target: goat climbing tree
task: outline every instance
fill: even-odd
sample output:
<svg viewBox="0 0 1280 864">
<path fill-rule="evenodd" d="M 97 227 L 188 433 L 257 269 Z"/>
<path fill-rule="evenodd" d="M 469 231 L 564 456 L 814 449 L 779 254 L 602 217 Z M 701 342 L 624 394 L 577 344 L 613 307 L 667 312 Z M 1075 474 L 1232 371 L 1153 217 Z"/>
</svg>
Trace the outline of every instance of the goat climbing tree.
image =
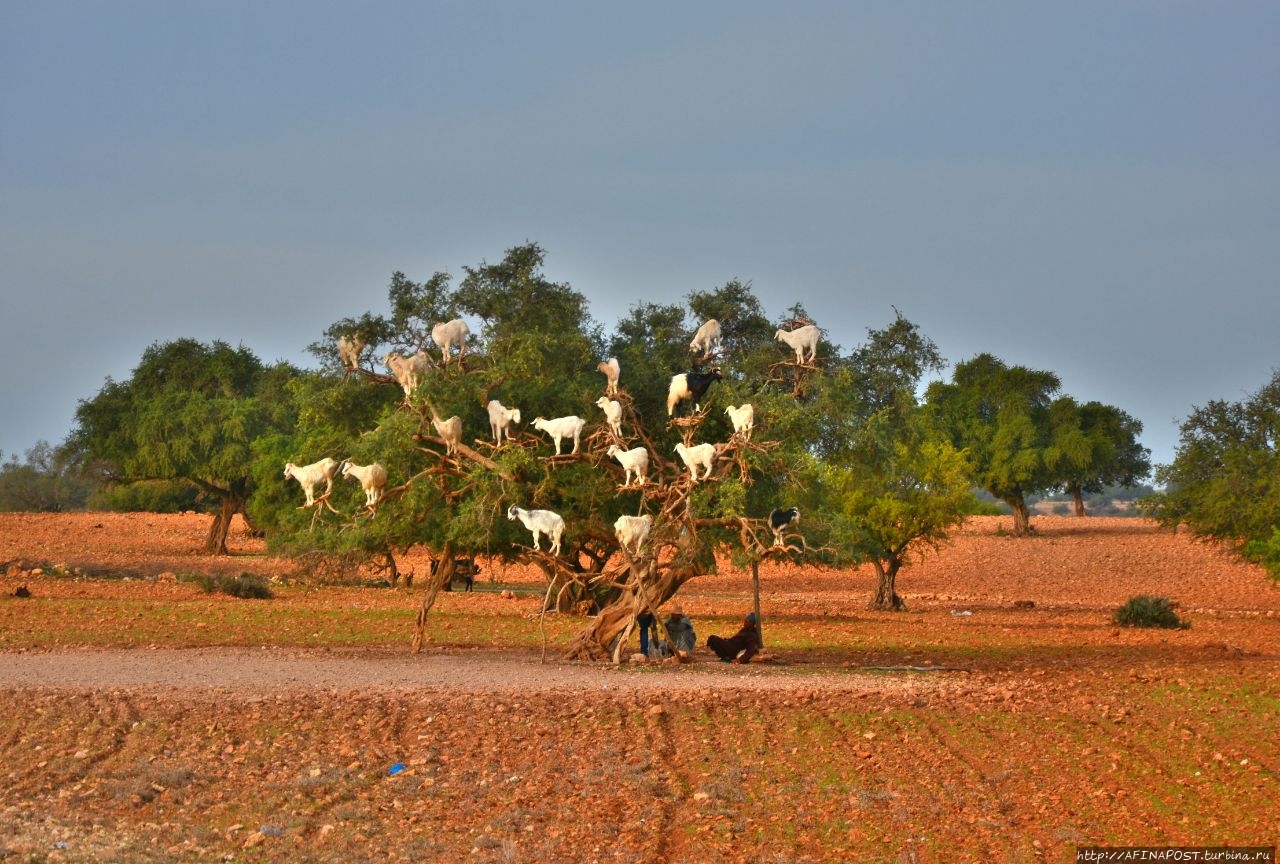
<svg viewBox="0 0 1280 864">
<path fill-rule="evenodd" d="M 395 558 L 416 545 L 428 548 L 439 563 L 422 600 L 414 643 L 422 646 L 433 599 L 450 576 L 455 556 L 526 560 L 546 574 L 546 610 L 594 612 L 567 647 L 570 657 L 614 657 L 637 612 L 657 609 L 690 581 L 729 559 L 745 565 L 773 556 L 816 562 L 867 560 L 864 526 L 836 535 L 824 515 L 833 495 L 841 495 L 836 520 L 846 529 L 864 501 L 835 479 L 849 475 L 865 487 L 866 475 L 846 472 L 855 451 L 845 441 L 853 423 L 874 413 L 857 386 L 862 371 L 824 340 L 816 361 L 788 371 L 795 354 L 774 339 L 777 328 L 808 317 L 797 304 L 775 323 L 766 318 L 749 285 L 734 281 L 712 291 L 691 293 L 687 307 L 638 303 L 605 340 L 582 295 L 542 276 L 543 250 L 531 244 L 510 249 L 499 263 L 468 268 L 455 290 L 445 273 L 419 285 L 396 273 L 389 290 L 391 314 L 341 319 L 313 349 L 330 369 L 295 386 L 300 418 L 295 434 L 263 448 L 272 458 L 327 455 L 386 466 L 391 481 L 375 513 L 358 507 L 358 483 L 342 487 L 348 502 L 315 526 L 283 507 L 276 508 L 296 547 L 384 563 L 395 576 Z M 377 360 L 393 349 L 405 355 L 430 349 L 431 325 L 460 316 L 473 322 L 466 358 L 444 366 L 435 362 L 408 396 Z M 567 524 L 560 555 L 532 548 L 529 531 L 506 516 L 509 506 L 558 512 Z M 722 373 L 695 409 L 687 400 L 670 419 L 665 404 L 673 374 L 712 368 Z M 533 417 L 582 416 L 587 426 L 579 452 L 557 456 L 548 437 L 531 426 Z M 607 387 L 596 364 L 612 355 L 621 365 L 621 435 L 611 431 L 596 403 Z M 789 505 L 805 510 L 804 536 L 777 548 L 766 522 L 771 509 Z M 637 553 L 620 548 L 612 524 L 623 514 L 651 516 L 650 539 Z M 490 437 L 486 406 L 492 398 L 521 411 L 523 421 L 500 447 Z M 649 452 L 648 482 L 624 485 L 624 467 L 607 452 L 614 443 L 624 450 L 642 446 Z M 711 477 L 695 479 L 675 453 L 676 443 L 716 445 Z M 688 347 L 695 328 L 710 316 L 721 322 L 724 334 L 718 353 L 693 357 Z M 734 433 L 726 408 L 748 402 L 755 407 L 755 429 L 749 441 Z M 462 443 L 449 453 L 432 420 L 457 416 L 463 425 Z M 341 336 L 356 336 L 365 347 L 356 365 L 339 363 L 337 348 Z"/>
</svg>

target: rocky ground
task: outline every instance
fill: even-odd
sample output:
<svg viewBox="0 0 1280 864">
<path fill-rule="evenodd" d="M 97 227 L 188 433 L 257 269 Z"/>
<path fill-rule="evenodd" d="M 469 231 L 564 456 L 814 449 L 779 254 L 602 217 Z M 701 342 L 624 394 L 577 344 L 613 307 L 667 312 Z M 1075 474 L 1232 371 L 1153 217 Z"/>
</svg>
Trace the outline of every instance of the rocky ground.
<svg viewBox="0 0 1280 864">
<path fill-rule="evenodd" d="M 1256 568 L 1141 520 L 1037 517 L 1035 537 L 1010 538 L 1006 519 L 974 519 L 949 546 L 900 575 L 908 613 L 868 613 L 871 574 L 776 566 L 762 572 L 762 608 L 773 660 L 745 667 L 717 664 L 704 654 L 690 666 L 614 667 L 561 661 L 517 640 L 485 637 L 491 619 L 529 630 L 538 602 L 531 592 L 443 595 L 421 656 L 406 650 L 418 593 L 354 587 L 282 588 L 255 635 L 215 638 L 247 601 L 211 599 L 173 573 L 246 571 L 286 580 L 304 575 L 238 530 L 230 560 L 197 555 L 206 517 L 108 514 L 0 515 L 0 861 L 316 860 L 541 861 L 1068 861 L 1080 845 L 1274 844 L 1280 773 L 1280 591 Z M 729 628 L 751 601 L 746 575 L 729 567 L 687 585 L 680 599 L 703 633 Z M 1110 611 L 1139 592 L 1171 597 L 1192 626 L 1185 631 L 1135 631 L 1110 624 Z M 536 586 L 536 573 L 485 564 L 477 587 Z M 303 617 L 336 621 L 317 644 L 281 624 L 301 608 Z M 156 619 L 205 624 L 173 640 L 155 637 Z M 341 634 L 386 617 L 386 634 L 361 643 Z"/>
</svg>

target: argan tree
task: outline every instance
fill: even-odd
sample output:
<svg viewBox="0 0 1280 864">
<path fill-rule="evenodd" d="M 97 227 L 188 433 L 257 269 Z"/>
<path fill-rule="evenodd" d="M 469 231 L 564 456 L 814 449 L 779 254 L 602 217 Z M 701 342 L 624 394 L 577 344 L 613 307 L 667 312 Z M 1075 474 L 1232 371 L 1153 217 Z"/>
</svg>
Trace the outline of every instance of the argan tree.
<svg viewBox="0 0 1280 864">
<path fill-rule="evenodd" d="M 1265 386 L 1241 401 L 1215 400 L 1193 410 L 1180 426 L 1180 439 L 1173 462 L 1156 469 L 1156 482 L 1165 488 L 1145 504 L 1150 513 L 1168 527 L 1185 523 L 1199 539 L 1222 544 L 1266 568 L 1274 579 L 1280 580 L 1280 372 L 1276 372 Z"/>
<path fill-rule="evenodd" d="M 384 464 L 391 477 L 386 495 L 372 514 L 361 509 L 353 484 L 332 496 L 338 512 L 296 510 L 297 493 L 279 480 L 260 494 L 266 507 L 274 506 L 281 532 L 273 542 L 292 550 L 390 566 L 412 546 L 424 546 L 440 564 L 424 598 L 419 629 L 456 556 L 519 558 L 541 568 L 546 576 L 548 608 L 592 607 L 599 612 L 569 648 L 572 656 L 607 656 L 638 611 L 662 604 L 688 579 L 715 567 L 716 553 L 727 547 L 765 549 L 764 521 L 791 469 L 774 441 L 735 439 L 724 406 L 755 398 L 760 418 L 781 414 L 791 395 L 762 391 L 767 366 L 780 355 L 771 342 L 773 329 L 748 289 L 737 283 L 695 295 L 691 304 L 743 325 L 722 354 L 697 368 L 719 367 L 723 377 L 703 399 L 700 413 L 687 403 L 670 419 L 664 401 L 672 374 L 693 369 L 688 343 L 697 321 L 678 307 L 637 305 L 606 343 L 581 294 L 544 278 L 542 249 L 529 244 L 509 250 L 501 261 L 467 268 L 454 290 L 445 274 L 419 285 L 396 273 L 389 291 L 391 314 L 342 318 L 314 348 L 328 370 L 296 381 L 291 392 L 299 414 L 298 428 L 259 445 L 263 466 L 327 455 Z M 422 385 L 407 399 L 374 360 L 391 347 L 406 353 L 430 349 L 431 324 L 459 314 L 472 323 L 472 342 L 465 359 L 441 365 L 438 352 Z M 556 511 L 568 522 L 561 555 L 532 549 L 529 532 L 506 516 L 511 505 Z M 583 416 L 588 425 L 579 453 L 555 456 L 546 436 L 530 427 L 533 418 L 571 415 Z M 595 365 L 611 354 L 622 364 L 623 434 L 612 436 L 596 403 L 606 386 Z M 652 516 L 652 538 L 637 558 L 620 551 L 612 523 L 623 514 Z M 695 483 L 674 452 L 676 442 L 718 444 L 713 478 Z M 623 468 L 607 451 L 613 443 L 624 449 L 643 445 L 650 453 L 649 483 L 622 487 Z M 485 407 L 491 398 L 521 410 L 524 422 L 500 448 L 491 441 Z M 366 347 L 355 376 L 335 362 L 337 338 L 357 334 Z M 449 453 L 435 424 L 455 416 L 462 422 L 463 441 Z"/>
<path fill-rule="evenodd" d="M 1081 405 L 1070 396 L 1061 396 L 1050 405 L 1051 442 L 1046 449 L 1046 462 L 1057 478 L 1054 485 L 1072 496 L 1076 517 L 1085 517 L 1084 495 L 1101 493 L 1109 486 L 1133 486 L 1151 474 L 1150 451 L 1139 443 L 1142 423 L 1120 409 L 1094 401 Z"/>
<path fill-rule="evenodd" d="M 870 608 L 896 611 L 906 606 L 897 591 L 898 572 L 912 558 L 946 543 L 950 529 L 962 521 L 971 503 L 968 460 L 932 422 L 918 402 L 916 392 L 924 375 L 941 369 L 944 364 L 935 344 L 899 313 L 889 328 L 868 331 L 868 338 L 819 391 L 812 410 L 823 418 L 815 469 L 818 498 L 825 509 L 835 564 L 871 562 L 878 580 Z"/>
<path fill-rule="evenodd" d="M 1024 535 L 1030 531 L 1030 511 L 1026 496 L 1052 487 L 1057 479 L 1049 455 L 1052 439 L 1050 406 L 1061 385 L 1055 374 L 1006 364 L 991 354 L 981 354 L 956 366 L 950 383 L 934 382 L 926 390 L 926 400 L 935 422 L 949 435 L 954 446 L 969 453 L 975 483 L 1012 509 L 1015 535 Z"/>
<path fill-rule="evenodd" d="M 226 540 L 233 516 L 243 512 L 253 486 L 254 443 L 275 432 L 291 429 L 295 422 L 286 388 L 298 372 L 286 364 L 265 367 L 246 347 L 233 348 L 219 340 L 207 345 L 189 338 L 149 346 L 128 381 L 107 381 L 97 396 L 80 402 L 69 444 L 82 462 L 100 465 L 103 480 L 119 483 L 147 480 L 182 480 L 192 483 L 216 503 L 215 515 L 205 542 L 206 553 L 227 554 Z"/>
</svg>

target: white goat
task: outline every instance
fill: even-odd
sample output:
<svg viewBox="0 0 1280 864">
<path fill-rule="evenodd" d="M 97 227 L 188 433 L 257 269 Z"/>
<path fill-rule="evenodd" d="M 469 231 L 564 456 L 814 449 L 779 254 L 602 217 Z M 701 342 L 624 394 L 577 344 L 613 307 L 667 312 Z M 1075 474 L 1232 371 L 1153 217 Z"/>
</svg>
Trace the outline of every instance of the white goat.
<svg viewBox="0 0 1280 864">
<path fill-rule="evenodd" d="M 754 406 L 750 403 L 745 403 L 740 406 L 728 406 L 725 412 L 730 418 L 735 433 L 740 434 L 744 440 L 750 440 L 751 432 L 754 426 Z"/>
<path fill-rule="evenodd" d="M 808 324 L 797 328 L 791 331 L 777 330 L 774 340 L 781 340 L 790 346 L 796 353 L 797 363 L 802 364 L 806 363 L 804 355 L 807 349 L 810 363 L 816 359 L 816 352 L 820 336 L 820 329 L 815 324 Z"/>
<path fill-rule="evenodd" d="M 685 464 L 689 468 L 693 482 L 698 482 L 699 478 L 697 472 L 697 467 L 705 467 L 705 473 L 701 479 L 708 479 L 711 475 L 717 453 L 715 444 L 705 443 L 688 447 L 681 443 L 677 443 L 674 449 L 681 457 Z"/>
<path fill-rule="evenodd" d="M 360 355 L 366 345 L 358 335 L 338 335 L 337 344 L 339 359 L 344 368 L 356 368 L 359 364 Z"/>
<path fill-rule="evenodd" d="M 517 424 L 521 423 L 521 414 L 518 408 L 509 409 L 505 407 L 497 400 L 491 400 L 487 405 L 487 409 L 491 427 L 491 432 L 497 445 L 501 445 L 504 434 L 509 438 L 510 434 L 509 426 L 513 423 Z"/>
<path fill-rule="evenodd" d="M 620 375 L 620 368 L 619 363 L 616 357 L 611 357 L 606 361 L 600 362 L 597 366 L 597 370 L 606 376 L 606 395 L 617 395 Z"/>
<path fill-rule="evenodd" d="M 305 495 L 305 507 L 312 507 L 315 503 L 314 487 L 324 480 L 326 484 L 324 495 L 329 495 L 332 490 L 333 479 L 340 463 L 328 456 L 316 462 L 305 466 L 298 466 L 292 462 L 287 462 L 284 467 L 283 478 L 293 477 L 301 486 Z"/>
<path fill-rule="evenodd" d="M 604 413 L 607 422 L 614 435 L 620 439 L 622 436 L 622 408 L 621 403 L 616 400 L 611 400 L 606 396 L 602 396 L 594 403 L 601 408 Z"/>
<path fill-rule="evenodd" d="M 432 422 L 440 436 L 445 442 L 447 455 L 455 454 L 462 437 L 462 423 L 461 418 L 455 415 L 446 420 L 434 416 Z"/>
<path fill-rule="evenodd" d="M 434 342 L 441 350 L 444 364 L 449 364 L 451 357 L 451 348 L 456 344 L 459 348 L 459 359 L 465 356 L 465 341 L 470 331 L 465 321 L 459 318 L 446 322 L 437 323 L 432 329 L 431 335 Z"/>
<path fill-rule="evenodd" d="M 561 540 L 565 525 L 564 519 L 558 514 L 551 511 L 538 509 L 526 510 L 512 505 L 508 511 L 508 519 L 513 522 L 518 518 L 526 528 L 532 532 L 533 537 L 534 549 L 540 550 L 540 535 L 546 533 L 551 542 L 550 552 L 554 555 L 559 555 L 561 548 Z"/>
<path fill-rule="evenodd" d="M 366 506 L 373 509 L 381 497 L 385 488 L 388 476 L 385 468 L 379 463 L 375 462 L 367 466 L 362 466 L 345 459 L 341 464 L 341 476 L 346 477 L 353 477 L 359 481 L 366 496 Z"/>
<path fill-rule="evenodd" d="M 642 547 L 648 538 L 651 530 L 652 518 L 648 515 L 638 516 L 620 515 L 614 524 L 615 535 L 623 548 L 630 551 L 634 547 L 634 554 L 639 555 Z"/>
<path fill-rule="evenodd" d="M 569 415 L 548 421 L 540 416 L 533 421 L 534 428 L 547 432 L 554 439 L 556 455 L 561 455 L 561 439 L 572 436 L 574 444 L 572 453 L 578 452 L 581 433 L 585 422 L 582 418 L 575 415 Z"/>
<path fill-rule="evenodd" d="M 649 462 L 649 454 L 646 448 L 641 446 L 625 451 L 616 445 L 610 445 L 607 451 L 607 455 L 615 458 L 624 468 L 624 485 L 630 485 L 632 475 L 634 472 L 636 484 L 643 485 L 646 481 L 646 475 Z"/>
<path fill-rule="evenodd" d="M 423 351 L 419 351 L 412 355 L 407 357 L 400 353 L 392 351 L 386 355 L 384 362 L 404 391 L 407 400 L 422 382 L 431 367 L 430 357 Z"/>
<path fill-rule="evenodd" d="M 690 345 L 690 352 L 700 352 L 705 355 L 711 354 L 719 350 L 722 336 L 722 331 L 719 322 L 714 318 L 706 321 L 699 327 Z"/>
</svg>

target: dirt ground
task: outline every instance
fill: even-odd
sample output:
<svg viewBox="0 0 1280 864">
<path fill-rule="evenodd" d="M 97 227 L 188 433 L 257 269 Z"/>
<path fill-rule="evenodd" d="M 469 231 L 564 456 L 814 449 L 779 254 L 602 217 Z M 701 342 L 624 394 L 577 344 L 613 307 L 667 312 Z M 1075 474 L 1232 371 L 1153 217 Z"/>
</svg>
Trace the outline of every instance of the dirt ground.
<svg viewBox="0 0 1280 864">
<path fill-rule="evenodd" d="M 314 646 L 274 633 L 254 641 L 101 648 L 87 637 L 50 645 L 37 634 L 67 616 L 104 628 L 125 628 L 159 603 L 167 610 L 212 603 L 173 573 L 246 572 L 287 580 L 303 575 L 238 529 L 228 560 L 197 555 L 207 518 L 142 514 L 7 515 L 0 524 L 0 860 L 37 861 L 769 861 L 1068 861 L 1080 845 L 1273 845 L 1280 774 L 1280 592 L 1259 569 L 1143 520 L 1038 516 L 1033 538 L 1012 538 L 1007 519 L 975 518 L 948 547 L 905 570 L 898 582 L 908 613 L 869 613 L 872 577 L 868 569 L 835 573 L 783 564 L 762 571 L 762 609 L 773 662 L 726 667 L 705 654 L 688 667 L 621 667 L 539 659 L 539 651 L 477 637 L 461 623 L 489 616 L 527 621 L 538 600 L 489 592 L 442 594 L 426 652 L 412 656 L 403 628 L 374 645 Z M 704 633 L 730 627 L 751 602 L 747 574 L 726 566 L 687 585 L 679 600 Z M 419 592 L 349 588 L 288 594 L 313 615 L 413 616 Z M 1110 611 L 1140 592 L 1170 597 L 1193 626 L 1179 631 L 1130 631 L 1110 624 Z M 478 585 L 537 585 L 537 573 L 485 564 Z M 55 568 L 84 578 L 58 578 L 37 571 Z M 403 567 L 425 573 L 426 561 L 412 558 Z"/>
</svg>

